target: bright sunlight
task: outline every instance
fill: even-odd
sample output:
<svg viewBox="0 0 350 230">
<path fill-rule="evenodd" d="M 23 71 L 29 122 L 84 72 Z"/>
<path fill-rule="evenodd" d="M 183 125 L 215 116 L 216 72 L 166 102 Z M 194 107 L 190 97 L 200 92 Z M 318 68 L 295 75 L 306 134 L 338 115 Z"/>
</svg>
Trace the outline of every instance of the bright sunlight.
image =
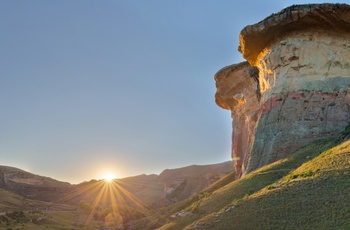
<svg viewBox="0 0 350 230">
<path fill-rule="evenodd" d="M 115 226 L 119 226 L 128 222 L 133 218 L 146 216 L 150 210 L 144 203 L 131 193 L 125 189 L 126 186 L 122 181 L 116 180 L 113 173 L 103 173 L 103 180 L 94 180 L 81 184 L 71 191 L 62 199 L 58 202 L 71 202 L 75 200 L 79 200 L 79 206 L 82 212 L 86 214 L 85 227 L 94 221 L 102 221 L 108 229 L 115 229 Z M 80 199 L 83 195 L 84 199 Z"/>
<path fill-rule="evenodd" d="M 106 173 L 103 177 L 103 178 L 106 182 L 110 182 L 114 180 L 115 178 L 115 176 L 111 173 Z"/>
</svg>

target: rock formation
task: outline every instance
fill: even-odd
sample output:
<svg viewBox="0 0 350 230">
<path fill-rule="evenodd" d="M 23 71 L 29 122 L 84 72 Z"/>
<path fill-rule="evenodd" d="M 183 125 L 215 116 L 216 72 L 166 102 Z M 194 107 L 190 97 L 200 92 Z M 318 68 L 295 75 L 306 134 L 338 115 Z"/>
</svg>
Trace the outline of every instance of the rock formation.
<svg viewBox="0 0 350 230">
<path fill-rule="evenodd" d="M 257 168 L 285 157 L 292 152 L 313 140 L 335 136 L 345 128 L 350 121 L 350 6 L 345 4 L 311 4 L 309 5 L 297 5 L 289 7 L 276 14 L 271 15 L 259 23 L 245 27 L 240 34 L 240 43 L 239 50 L 247 61 L 221 69 L 215 76 L 217 91 L 215 96 L 218 106 L 232 111 L 232 154 L 237 178 Z"/>
</svg>

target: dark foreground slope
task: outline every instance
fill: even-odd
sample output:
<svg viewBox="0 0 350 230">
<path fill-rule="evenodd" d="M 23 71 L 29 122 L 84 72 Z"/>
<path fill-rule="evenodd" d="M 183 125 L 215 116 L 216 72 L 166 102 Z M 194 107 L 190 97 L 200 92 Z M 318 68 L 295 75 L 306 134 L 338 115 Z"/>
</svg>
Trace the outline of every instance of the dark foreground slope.
<svg viewBox="0 0 350 230">
<path fill-rule="evenodd" d="M 198 195 L 173 206 L 136 224 L 134 228 L 139 229 L 143 225 L 150 229 L 157 227 L 161 229 L 350 229 L 350 141 L 343 141 L 333 139 L 314 142 L 300 149 L 287 158 L 261 168 L 236 181 L 229 182 L 233 176 L 225 178 Z"/>
</svg>

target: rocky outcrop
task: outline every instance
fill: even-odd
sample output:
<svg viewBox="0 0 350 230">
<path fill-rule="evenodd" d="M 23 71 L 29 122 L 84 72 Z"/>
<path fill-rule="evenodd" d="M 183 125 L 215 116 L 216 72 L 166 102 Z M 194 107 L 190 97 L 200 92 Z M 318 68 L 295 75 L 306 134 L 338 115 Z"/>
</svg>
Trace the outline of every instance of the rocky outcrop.
<svg viewBox="0 0 350 230">
<path fill-rule="evenodd" d="M 288 156 L 293 151 L 314 140 L 334 136 L 343 130 L 350 121 L 350 6 L 343 4 L 312 4 L 310 5 L 298 5 L 292 6 L 272 15 L 259 23 L 245 27 L 241 32 L 239 50 L 247 62 L 229 66 L 222 69 L 215 76 L 217 89 L 216 102 L 221 108 L 232 110 L 232 153 L 237 177 L 262 166 Z"/>
<path fill-rule="evenodd" d="M 217 89 L 216 98 L 216 103 L 221 107 L 225 109 L 231 110 L 232 118 L 232 157 L 236 173 L 236 177 L 240 177 L 245 168 L 254 138 L 254 134 L 257 123 L 259 119 L 259 105 L 260 97 L 258 69 L 252 66 L 247 62 L 241 63 L 229 66 L 222 69 L 217 73 L 215 77 Z"/>
<path fill-rule="evenodd" d="M 8 191 L 12 192 L 27 198 L 44 201 L 52 201 L 61 196 L 61 194 L 67 191 L 73 186 L 66 182 L 61 182 L 50 178 L 32 174 L 17 168 L 5 166 L 0 166 L 0 188 L 4 189 Z"/>
</svg>

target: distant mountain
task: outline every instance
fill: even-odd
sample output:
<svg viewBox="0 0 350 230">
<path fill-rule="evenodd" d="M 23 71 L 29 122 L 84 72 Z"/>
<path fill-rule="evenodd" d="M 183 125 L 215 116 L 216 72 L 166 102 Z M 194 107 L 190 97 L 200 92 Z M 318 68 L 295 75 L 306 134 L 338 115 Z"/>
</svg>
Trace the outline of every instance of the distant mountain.
<svg viewBox="0 0 350 230">
<path fill-rule="evenodd" d="M 47 177 L 36 175 L 17 168 L 6 166 L 0 166 L 0 188 L 10 191 L 23 197 L 32 199 L 36 200 L 47 201 L 52 201 L 59 198 L 62 193 L 66 192 L 72 188 L 71 184 L 67 182 L 63 182 Z"/>
<path fill-rule="evenodd" d="M 125 205 L 133 205 L 137 200 L 148 206 L 157 206 L 157 207 L 174 203 L 196 194 L 214 182 L 225 176 L 233 170 L 232 162 L 228 161 L 223 163 L 208 165 L 195 165 L 174 169 L 166 169 L 159 175 L 147 175 L 143 174 L 141 175 L 114 180 L 114 185 L 119 192 L 118 196 Z M 78 205 L 82 200 L 90 202 L 93 202 L 99 194 L 101 189 L 105 187 L 105 182 L 102 180 L 93 180 L 76 185 L 72 185 L 66 182 L 62 182 L 48 177 L 36 175 L 17 168 L 6 166 L 0 166 L 0 188 L 18 195 L 24 198 L 35 200 L 58 203 L 64 203 L 72 205 Z M 112 201 L 107 199 L 105 203 L 112 202 L 116 202 L 116 200 Z"/>
<path fill-rule="evenodd" d="M 20 225 L 30 229 L 45 229 L 52 226 L 59 226 L 62 221 L 68 226 L 78 226 L 82 228 L 86 226 L 95 226 L 90 229 L 99 229 L 109 217 L 113 219 L 113 223 L 125 226 L 152 213 L 157 212 L 158 208 L 173 204 L 185 199 L 191 197 L 232 172 L 233 168 L 232 161 L 209 165 L 195 165 L 174 169 L 166 169 L 159 175 L 141 175 L 119 179 L 109 182 L 102 180 L 93 180 L 75 185 L 66 182 L 62 182 L 48 177 L 33 174 L 17 168 L 6 166 L 0 166 L 0 228 L 10 225 L 14 227 Z M 62 213 L 68 216 L 62 218 Z M 32 223 L 33 219 L 37 223 Z"/>
<path fill-rule="evenodd" d="M 174 169 L 166 169 L 158 176 L 148 177 L 147 182 L 143 188 L 133 192 L 148 205 L 155 206 L 160 206 L 172 204 L 187 198 L 197 193 L 206 188 L 213 183 L 231 173 L 233 169 L 233 165 L 231 161 L 228 161 L 223 163 L 208 165 L 195 165 Z M 143 184 L 142 180 L 137 181 L 136 178 L 126 178 L 121 180 L 121 184 L 129 184 L 131 179 L 135 182 L 132 184 Z M 144 176 L 142 179 L 146 179 Z"/>
<path fill-rule="evenodd" d="M 66 182 L 63 182 L 47 177 L 36 175 L 14 167 L 4 166 L 0 166 L 0 214 L 15 211 L 42 210 L 53 210 L 60 211 L 58 210 L 71 211 L 76 209 L 76 207 L 70 205 L 55 203 L 56 200 L 59 200 L 62 194 L 72 189 L 74 186 Z"/>
<path fill-rule="evenodd" d="M 195 165 L 174 169 L 166 169 L 159 175 L 147 175 L 143 174 L 141 175 L 114 180 L 113 189 L 118 192 L 118 197 L 113 201 L 110 195 L 106 196 L 107 201 L 104 203 L 119 202 L 131 206 L 136 206 L 140 203 L 149 207 L 158 207 L 175 203 L 196 194 L 218 180 L 224 177 L 233 170 L 233 163 L 229 161 L 223 163 L 208 165 Z M 92 203 L 99 194 L 101 189 L 106 187 L 104 180 L 93 180 L 73 186 L 74 188 L 65 193 L 60 202 L 72 204 L 77 204 L 83 200 Z"/>
</svg>

